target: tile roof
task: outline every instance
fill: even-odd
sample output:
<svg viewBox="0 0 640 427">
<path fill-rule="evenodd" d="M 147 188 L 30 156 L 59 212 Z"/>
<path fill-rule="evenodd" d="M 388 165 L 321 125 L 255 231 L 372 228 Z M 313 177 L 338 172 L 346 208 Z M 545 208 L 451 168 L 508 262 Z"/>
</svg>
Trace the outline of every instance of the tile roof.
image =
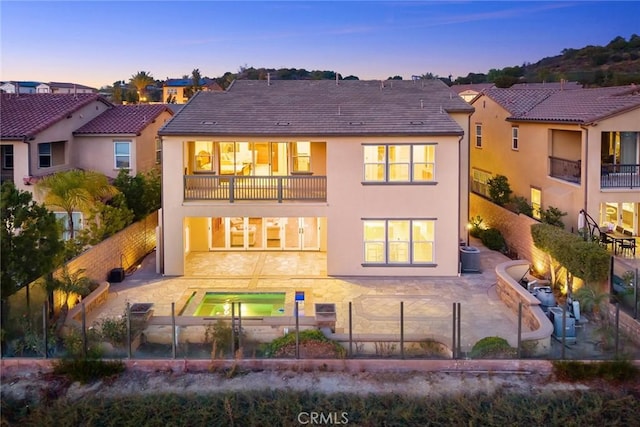
<svg viewBox="0 0 640 427">
<path fill-rule="evenodd" d="M 23 139 L 33 136 L 59 121 L 88 104 L 98 101 L 110 105 L 105 99 L 95 94 L 0 94 L 0 139 Z"/>
<path fill-rule="evenodd" d="M 493 88 L 485 92 L 484 96 L 491 98 L 511 114 L 510 121 L 537 121 L 579 123 L 587 124 L 630 110 L 640 108 L 640 87 L 635 85 L 625 86 L 563 90 L 550 88 L 508 89 Z M 476 98 L 472 103 L 473 104 L 480 98 Z M 640 110 L 638 119 L 640 122 Z"/>
<path fill-rule="evenodd" d="M 193 81 L 190 77 L 186 79 L 170 79 L 166 80 L 163 86 L 174 87 L 185 87 L 193 85 Z M 199 84 L 202 86 L 215 82 L 213 80 L 205 78 L 201 78 Z"/>
<path fill-rule="evenodd" d="M 136 104 L 134 105 L 115 105 L 111 108 L 73 132 L 76 135 L 107 134 L 133 134 L 138 135 L 163 112 L 167 111 L 173 114 L 171 110 L 164 104 Z"/>
<path fill-rule="evenodd" d="M 565 81 L 561 82 L 553 82 L 531 83 L 520 83 L 512 85 L 509 89 L 553 89 L 568 90 L 581 89 L 584 87 L 579 82 L 571 81 Z"/>
<path fill-rule="evenodd" d="M 465 91 L 471 91 L 480 92 L 494 87 L 494 83 L 477 83 L 473 84 L 456 84 L 451 86 L 452 90 L 459 94 Z"/>
<path fill-rule="evenodd" d="M 378 81 L 342 80 L 337 83 L 332 80 L 271 80 L 270 84 L 264 80 L 237 80 L 224 92 L 198 92 L 160 131 L 161 135 L 374 135 L 461 135 L 463 130 L 446 112 L 472 113 L 474 109 L 439 80 L 397 81 Z"/>
<path fill-rule="evenodd" d="M 87 86 L 79 84 L 74 83 L 62 82 L 49 82 L 48 85 L 52 88 L 60 88 L 71 89 L 75 88 L 80 89 L 90 89 L 96 91 L 97 91 L 97 89 Z"/>
<path fill-rule="evenodd" d="M 513 120 L 566 122 L 589 124 L 630 110 L 637 109 L 638 122 L 640 123 L 640 86 L 627 86 L 561 91 L 555 92 L 545 100 Z"/>
</svg>

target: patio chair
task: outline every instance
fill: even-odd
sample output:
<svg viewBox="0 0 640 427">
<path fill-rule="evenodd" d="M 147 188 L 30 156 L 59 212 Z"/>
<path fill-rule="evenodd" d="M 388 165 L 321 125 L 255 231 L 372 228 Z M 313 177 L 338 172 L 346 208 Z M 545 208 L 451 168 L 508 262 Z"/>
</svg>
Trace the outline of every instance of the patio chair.
<svg viewBox="0 0 640 427">
<path fill-rule="evenodd" d="M 619 248 L 622 255 L 626 254 L 628 252 L 632 254 L 635 258 L 636 248 L 636 239 L 634 238 L 628 238 L 630 239 L 621 240 L 619 244 Z"/>
</svg>

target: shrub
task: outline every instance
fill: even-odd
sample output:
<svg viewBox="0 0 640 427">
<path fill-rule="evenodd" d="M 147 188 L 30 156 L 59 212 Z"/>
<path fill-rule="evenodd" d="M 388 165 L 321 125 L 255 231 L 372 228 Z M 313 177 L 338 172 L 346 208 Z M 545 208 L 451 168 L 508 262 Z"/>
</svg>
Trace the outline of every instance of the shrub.
<svg viewBox="0 0 640 427">
<path fill-rule="evenodd" d="M 514 357 L 516 354 L 516 350 L 510 346 L 508 342 L 503 338 L 493 336 L 495 337 L 485 337 L 478 341 L 473 347 L 470 354 L 470 358 L 503 358 Z"/>
<path fill-rule="evenodd" d="M 345 354 L 345 349 L 337 343 L 332 341 L 325 337 L 321 331 L 317 329 L 311 329 L 307 330 L 299 331 L 299 343 L 301 344 L 309 342 L 321 342 L 326 343 L 333 342 L 336 353 L 339 357 L 343 357 Z M 296 336 L 295 332 L 290 332 L 283 336 L 275 339 L 270 343 L 266 344 L 263 348 L 264 353 L 266 357 L 272 357 L 285 347 L 295 344 L 296 340 Z"/>
<path fill-rule="evenodd" d="M 478 215 L 474 218 L 470 218 L 469 223 L 470 227 L 469 230 L 469 234 L 474 237 L 476 238 L 480 238 L 481 234 L 484 229 L 482 225 L 483 219 L 480 215 Z"/>
<path fill-rule="evenodd" d="M 519 196 L 514 196 L 509 203 L 509 207 L 513 212 L 523 214 L 532 217 L 533 215 L 533 207 L 529 203 L 525 197 Z"/>
<path fill-rule="evenodd" d="M 491 228 L 484 230 L 480 233 L 480 238 L 483 244 L 488 248 L 492 250 L 500 251 L 505 248 L 505 242 L 504 238 L 499 230 Z"/>
<path fill-rule="evenodd" d="M 562 221 L 562 217 L 567 215 L 567 213 L 563 212 L 559 209 L 552 206 L 540 212 L 541 220 L 544 223 L 559 227 L 564 229 L 564 224 Z"/>
<path fill-rule="evenodd" d="M 579 381 L 590 380 L 600 378 L 612 381 L 635 381 L 640 379 L 640 370 L 634 364 L 627 360 L 614 360 L 594 363 L 588 363 L 576 361 L 553 361 L 553 368 L 554 373 L 558 379 L 566 381 Z"/>
<path fill-rule="evenodd" d="M 78 381 L 84 384 L 90 382 L 101 379 L 114 376 L 124 372 L 125 366 L 122 361 L 106 361 L 90 359 L 61 359 L 53 363 L 53 370 L 54 374 L 66 376 L 73 381 Z"/>
</svg>

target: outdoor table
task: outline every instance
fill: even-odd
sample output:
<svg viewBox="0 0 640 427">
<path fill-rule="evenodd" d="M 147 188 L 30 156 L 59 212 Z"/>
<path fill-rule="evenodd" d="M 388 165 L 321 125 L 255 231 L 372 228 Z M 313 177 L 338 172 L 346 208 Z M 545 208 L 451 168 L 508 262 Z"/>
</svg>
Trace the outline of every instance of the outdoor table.
<svg viewBox="0 0 640 427">
<path fill-rule="evenodd" d="M 614 254 L 617 255 L 618 251 L 622 244 L 626 241 L 632 241 L 636 238 L 624 234 L 613 231 L 611 231 L 604 234 L 613 242 Z"/>
</svg>

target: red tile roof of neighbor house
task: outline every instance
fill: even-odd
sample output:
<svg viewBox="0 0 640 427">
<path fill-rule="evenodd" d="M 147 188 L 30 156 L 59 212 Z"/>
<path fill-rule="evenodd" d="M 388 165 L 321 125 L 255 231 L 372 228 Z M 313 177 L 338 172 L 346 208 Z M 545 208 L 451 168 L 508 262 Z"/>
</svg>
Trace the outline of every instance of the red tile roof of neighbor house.
<svg viewBox="0 0 640 427">
<path fill-rule="evenodd" d="M 579 123 L 586 124 L 628 111 L 640 108 L 640 87 L 633 85 L 626 86 L 565 90 L 543 88 L 539 89 L 504 89 L 494 88 L 487 91 L 483 94 L 495 101 L 511 114 L 508 121 L 529 121 L 552 122 Z M 478 97 L 473 103 L 478 102 Z M 638 113 L 640 121 L 640 109 Z"/>
<path fill-rule="evenodd" d="M 0 101 L 0 139 L 22 139 L 32 137 L 90 103 L 98 101 L 108 105 L 112 105 L 103 98 L 96 94 L 1 94 Z"/>
<path fill-rule="evenodd" d="M 136 104 L 132 105 L 116 105 L 111 108 L 73 132 L 76 135 L 101 134 L 133 134 L 138 135 L 163 112 L 167 110 L 170 114 L 174 114 L 166 105 L 158 104 Z"/>
</svg>

